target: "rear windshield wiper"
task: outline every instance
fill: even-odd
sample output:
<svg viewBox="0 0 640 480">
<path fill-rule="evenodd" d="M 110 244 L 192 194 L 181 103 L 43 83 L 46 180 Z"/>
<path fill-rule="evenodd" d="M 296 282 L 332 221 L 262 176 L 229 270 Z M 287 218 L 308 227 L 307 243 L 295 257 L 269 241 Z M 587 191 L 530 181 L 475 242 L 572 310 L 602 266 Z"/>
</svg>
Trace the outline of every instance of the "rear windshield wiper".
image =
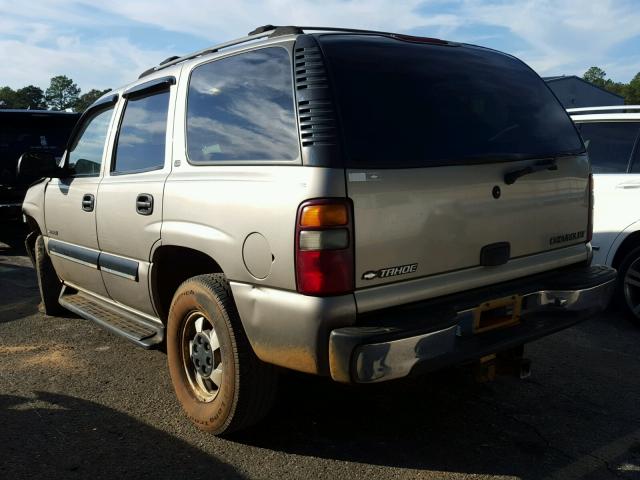
<svg viewBox="0 0 640 480">
<path fill-rule="evenodd" d="M 549 170 L 554 171 L 558 169 L 557 163 L 555 159 L 545 160 L 539 161 L 535 163 L 524 168 L 508 172 L 504 176 L 504 182 L 508 185 L 514 184 L 516 180 L 523 176 L 537 172 L 545 170 Z"/>
</svg>

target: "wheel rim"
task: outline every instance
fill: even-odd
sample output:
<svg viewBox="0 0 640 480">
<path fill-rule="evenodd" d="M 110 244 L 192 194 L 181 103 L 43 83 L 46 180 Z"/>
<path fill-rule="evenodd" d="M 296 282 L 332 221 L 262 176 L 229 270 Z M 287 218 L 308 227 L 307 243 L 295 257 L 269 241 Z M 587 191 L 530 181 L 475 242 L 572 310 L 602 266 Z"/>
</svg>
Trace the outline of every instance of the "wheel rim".
<svg viewBox="0 0 640 480">
<path fill-rule="evenodd" d="M 201 312 L 197 311 L 189 314 L 184 324 L 181 336 L 181 344 L 183 367 L 193 393 L 200 401 L 207 402 L 213 401 L 219 393 L 224 375 L 223 371 L 222 354 L 218 337 L 212 322 Z"/>
<path fill-rule="evenodd" d="M 626 302 L 629 308 L 636 318 L 640 318 L 640 258 L 633 261 L 626 271 L 624 279 L 624 293 Z"/>
</svg>

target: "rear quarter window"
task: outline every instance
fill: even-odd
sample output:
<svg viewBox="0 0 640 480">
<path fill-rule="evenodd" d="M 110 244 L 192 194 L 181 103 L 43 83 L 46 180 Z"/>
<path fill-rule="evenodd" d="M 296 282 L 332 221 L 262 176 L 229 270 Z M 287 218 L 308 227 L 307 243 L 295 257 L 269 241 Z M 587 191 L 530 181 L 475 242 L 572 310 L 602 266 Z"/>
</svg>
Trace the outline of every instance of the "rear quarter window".
<svg viewBox="0 0 640 480">
<path fill-rule="evenodd" d="M 208 164 L 223 161 L 290 161 L 299 158 L 299 147 L 293 97 L 292 74 L 290 53 L 283 47 L 268 47 L 224 58 L 198 66 L 192 72 L 189 87 L 187 106 L 187 146 L 189 162 L 197 164 Z"/>
<path fill-rule="evenodd" d="M 584 148 L 578 134 L 564 109 L 539 76 L 523 63 L 511 56 L 479 47 L 455 46 L 407 42 L 386 37 L 327 35 L 319 37 L 333 81 L 349 166 L 383 168 L 450 165 L 463 163 L 505 161 L 583 153 Z"/>
</svg>

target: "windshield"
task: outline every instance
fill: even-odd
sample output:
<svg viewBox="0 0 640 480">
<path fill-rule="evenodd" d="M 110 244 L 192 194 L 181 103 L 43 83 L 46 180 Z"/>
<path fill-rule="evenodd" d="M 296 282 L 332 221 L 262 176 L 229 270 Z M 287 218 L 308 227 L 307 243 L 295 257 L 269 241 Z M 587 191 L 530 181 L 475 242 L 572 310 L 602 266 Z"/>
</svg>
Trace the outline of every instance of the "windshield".
<svg viewBox="0 0 640 480">
<path fill-rule="evenodd" d="M 564 109 L 539 76 L 522 62 L 510 56 L 480 47 L 440 45 L 408 42 L 381 36 L 325 35 L 319 38 L 335 88 L 349 166 L 383 168 L 450 165 L 471 162 L 507 161 L 581 153 L 585 150 L 579 136 Z"/>
</svg>

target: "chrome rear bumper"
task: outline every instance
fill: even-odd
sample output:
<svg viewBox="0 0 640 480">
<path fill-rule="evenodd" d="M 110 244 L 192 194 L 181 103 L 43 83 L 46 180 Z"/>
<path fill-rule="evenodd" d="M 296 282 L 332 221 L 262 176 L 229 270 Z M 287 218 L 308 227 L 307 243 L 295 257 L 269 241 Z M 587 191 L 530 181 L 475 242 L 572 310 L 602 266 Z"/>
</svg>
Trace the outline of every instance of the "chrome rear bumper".
<svg viewBox="0 0 640 480">
<path fill-rule="evenodd" d="M 520 283 L 511 293 L 522 296 L 522 304 L 519 324 L 508 327 L 476 334 L 469 334 L 465 328 L 475 308 L 454 309 L 451 315 L 442 314 L 442 304 L 437 307 L 438 313 L 435 319 L 429 319 L 433 311 L 428 304 L 423 308 L 424 323 L 423 331 L 406 325 L 402 318 L 390 318 L 388 322 L 380 322 L 376 325 L 355 326 L 336 329 L 331 332 L 329 357 L 331 375 L 334 380 L 342 382 L 373 383 L 404 377 L 418 371 L 428 371 L 477 359 L 485 355 L 509 349 L 566 328 L 606 308 L 614 291 L 616 279 L 616 271 L 608 267 L 581 267 L 565 274 L 568 278 L 555 278 L 550 288 L 540 288 L 539 278 L 530 285 Z M 394 317 L 397 312 L 390 311 L 390 317 Z M 492 295 L 488 292 L 482 295 Z"/>
</svg>

